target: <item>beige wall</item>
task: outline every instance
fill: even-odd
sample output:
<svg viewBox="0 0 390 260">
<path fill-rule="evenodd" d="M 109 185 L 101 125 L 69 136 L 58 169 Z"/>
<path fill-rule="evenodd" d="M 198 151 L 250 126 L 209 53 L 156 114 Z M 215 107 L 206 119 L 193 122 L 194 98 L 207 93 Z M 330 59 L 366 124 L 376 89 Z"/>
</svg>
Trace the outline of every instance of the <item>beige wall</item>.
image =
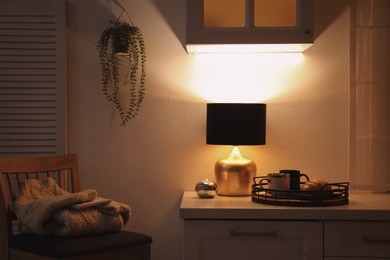
<svg viewBox="0 0 390 260">
<path fill-rule="evenodd" d="M 147 94 L 140 114 L 124 128 L 115 123 L 111 129 L 108 125 L 111 109 L 101 91 L 100 70 L 96 46 L 99 36 L 109 20 L 119 15 L 121 10 L 114 1 L 102 0 L 68 0 L 67 7 L 68 39 L 68 151 L 79 155 L 82 188 L 95 188 L 103 196 L 127 203 L 132 207 L 132 218 L 126 229 L 147 233 L 153 236 L 153 259 L 181 260 L 182 240 L 182 221 L 179 217 L 179 207 L 182 191 L 193 189 L 196 182 L 206 178 L 213 179 L 213 166 L 215 161 L 231 152 L 229 147 L 209 146 L 205 144 L 205 103 L 224 97 L 224 90 L 235 96 L 245 91 L 250 97 L 268 104 L 267 145 L 256 147 L 243 147 L 241 151 L 247 157 L 255 160 L 258 165 L 258 176 L 284 168 L 299 168 L 313 178 L 320 178 L 330 181 L 348 181 L 348 133 L 349 37 L 349 10 L 348 1 L 333 1 L 317 0 L 315 8 L 315 22 L 316 42 L 297 63 L 296 57 L 270 54 L 197 57 L 188 55 L 183 47 L 185 36 L 185 0 L 142 0 L 122 1 L 134 23 L 142 29 L 147 47 Z M 206 92 L 210 90 L 222 94 L 214 95 Z"/>
</svg>

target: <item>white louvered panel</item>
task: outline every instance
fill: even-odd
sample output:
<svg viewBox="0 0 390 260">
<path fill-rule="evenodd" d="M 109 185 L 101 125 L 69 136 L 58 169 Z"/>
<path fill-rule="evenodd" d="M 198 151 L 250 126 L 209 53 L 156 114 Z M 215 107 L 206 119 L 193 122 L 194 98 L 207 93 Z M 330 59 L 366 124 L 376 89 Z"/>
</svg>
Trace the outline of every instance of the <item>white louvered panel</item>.
<svg viewBox="0 0 390 260">
<path fill-rule="evenodd" d="M 64 1 L 43 0 L 33 1 L 18 0 L 0 3 L 0 156 L 14 156 L 47 155 L 65 152 L 65 121 L 66 117 L 65 110 L 66 93 L 65 88 L 66 84 L 65 55 L 65 28 Z M 23 8 L 14 7 L 23 5 Z"/>
</svg>

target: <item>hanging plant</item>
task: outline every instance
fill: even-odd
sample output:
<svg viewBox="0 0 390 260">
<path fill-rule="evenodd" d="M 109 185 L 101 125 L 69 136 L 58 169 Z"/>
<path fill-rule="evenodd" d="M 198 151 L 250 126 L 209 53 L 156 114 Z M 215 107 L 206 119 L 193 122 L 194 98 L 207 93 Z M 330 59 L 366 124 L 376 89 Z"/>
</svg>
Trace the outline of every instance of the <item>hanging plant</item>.
<svg viewBox="0 0 390 260">
<path fill-rule="evenodd" d="M 123 20 L 123 12 L 127 13 L 124 9 L 118 19 L 110 21 L 110 26 L 103 31 L 100 37 L 97 47 L 99 55 L 102 72 L 102 91 L 113 108 L 110 120 L 110 126 L 117 112 L 121 121 L 121 126 L 125 126 L 127 122 L 135 117 L 139 111 L 145 95 L 145 83 L 146 71 L 145 67 L 146 61 L 146 56 L 144 40 L 140 29 L 132 24 L 131 19 L 129 23 Z M 129 90 L 130 97 L 127 105 L 123 105 L 120 98 L 121 86 L 125 90 Z M 121 72 L 125 69 L 123 78 Z"/>
</svg>

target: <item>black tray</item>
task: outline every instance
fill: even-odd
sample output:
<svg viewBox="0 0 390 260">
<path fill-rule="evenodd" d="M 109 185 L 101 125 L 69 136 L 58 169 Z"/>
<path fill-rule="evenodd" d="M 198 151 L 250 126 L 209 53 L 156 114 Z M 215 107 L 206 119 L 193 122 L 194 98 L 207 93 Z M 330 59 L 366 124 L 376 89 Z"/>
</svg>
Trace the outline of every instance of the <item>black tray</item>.
<svg viewBox="0 0 390 260">
<path fill-rule="evenodd" d="M 260 180 L 267 177 L 265 176 L 261 176 L 253 178 L 254 182 L 252 186 L 252 201 L 257 203 L 274 205 L 289 206 L 308 206 L 312 207 L 319 206 L 329 206 L 344 205 L 349 203 L 348 196 L 348 192 L 349 182 L 327 183 L 321 191 L 286 190 L 268 189 L 266 184 L 260 185 Z M 329 190 L 326 188 L 332 188 Z"/>
</svg>

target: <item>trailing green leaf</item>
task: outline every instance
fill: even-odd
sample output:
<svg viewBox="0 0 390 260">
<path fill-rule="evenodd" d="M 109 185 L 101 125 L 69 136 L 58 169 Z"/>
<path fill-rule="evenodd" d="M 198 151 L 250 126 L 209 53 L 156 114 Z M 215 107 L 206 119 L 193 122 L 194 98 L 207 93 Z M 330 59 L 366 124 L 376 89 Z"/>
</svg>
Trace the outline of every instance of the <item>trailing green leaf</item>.
<svg viewBox="0 0 390 260">
<path fill-rule="evenodd" d="M 97 46 L 102 72 L 102 87 L 103 93 L 112 106 L 113 110 L 110 120 L 111 125 L 116 113 L 118 113 L 121 121 L 121 126 L 125 126 L 127 122 L 137 116 L 144 98 L 146 89 L 145 85 L 146 69 L 146 56 L 145 45 L 141 30 L 137 27 L 133 26 L 126 22 L 117 20 L 118 21 L 110 21 L 111 26 L 103 31 L 101 35 Z M 120 72 L 119 55 L 127 55 L 127 72 L 123 84 L 130 92 L 130 98 L 128 102 L 128 107 L 124 108 L 119 99 L 120 87 Z"/>
</svg>

